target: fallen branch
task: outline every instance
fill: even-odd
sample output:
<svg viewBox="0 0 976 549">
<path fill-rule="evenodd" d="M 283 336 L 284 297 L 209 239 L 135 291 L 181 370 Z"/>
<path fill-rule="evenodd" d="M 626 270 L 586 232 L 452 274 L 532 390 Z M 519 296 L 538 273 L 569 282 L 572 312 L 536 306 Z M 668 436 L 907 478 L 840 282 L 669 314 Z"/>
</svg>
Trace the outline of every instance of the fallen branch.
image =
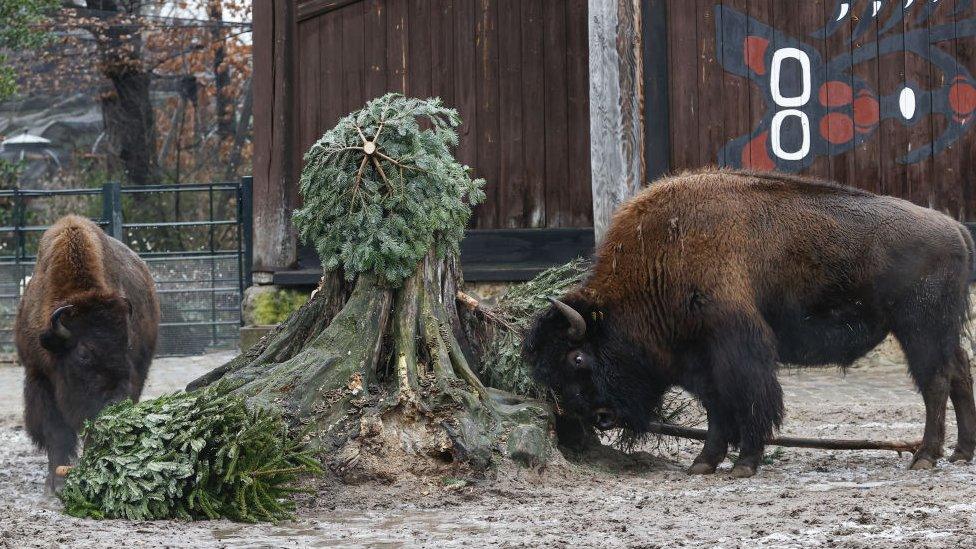
<svg viewBox="0 0 976 549">
<path fill-rule="evenodd" d="M 456 297 L 457 302 L 469 310 L 480 314 L 483 319 L 503 326 L 510 331 L 517 334 L 521 333 L 521 328 L 506 319 L 500 314 L 490 307 L 486 306 L 473 297 L 463 291 L 457 290 Z"/>
<path fill-rule="evenodd" d="M 885 450 L 894 451 L 899 453 L 906 452 L 914 453 L 921 445 L 921 441 L 885 441 L 863 440 L 828 439 L 785 437 L 774 437 L 767 443 L 776 446 L 809 448 L 835 450 Z M 652 433 L 696 440 L 705 440 L 707 431 L 702 429 L 683 427 L 662 423 L 652 423 L 649 429 Z"/>
</svg>

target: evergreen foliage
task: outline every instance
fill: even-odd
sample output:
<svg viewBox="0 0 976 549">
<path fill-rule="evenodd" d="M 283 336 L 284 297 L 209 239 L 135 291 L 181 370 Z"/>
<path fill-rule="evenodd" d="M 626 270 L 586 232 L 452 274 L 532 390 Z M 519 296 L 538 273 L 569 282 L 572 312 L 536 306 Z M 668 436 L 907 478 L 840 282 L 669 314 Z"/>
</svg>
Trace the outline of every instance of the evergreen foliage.
<svg viewBox="0 0 976 549">
<path fill-rule="evenodd" d="M 305 155 L 305 166 L 299 183 L 305 205 L 294 214 L 294 222 L 303 241 L 315 247 L 326 271 L 342 268 L 349 281 L 361 274 L 374 274 L 385 284 L 396 287 L 412 274 L 427 252 L 433 249 L 439 259 L 457 250 L 470 214 L 470 206 L 484 200 L 483 179 L 471 179 L 468 167 L 458 163 L 451 152 L 458 142 L 456 130 L 461 121 L 455 110 L 443 107 L 440 99 L 415 99 L 396 94 L 388 94 L 371 101 L 363 108 L 344 117 L 315 143 Z"/>
<path fill-rule="evenodd" d="M 221 517 L 248 522 L 289 519 L 294 504 L 288 499 L 299 473 L 319 471 L 319 465 L 290 438 L 280 414 L 264 409 L 249 410 L 242 397 L 223 394 L 227 390 L 218 385 L 201 391 L 171 394 L 137 404 L 127 400 L 107 408 L 84 428 L 85 451 L 78 465 L 70 471 L 60 497 L 68 514 L 78 517 L 121 518 L 136 520 L 176 518 L 183 519 L 215 519 Z"/>
<path fill-rule="evenodd" d="M 37 48 L 46 44 L 51 39 L 51 34 L 40 28 L 40 24 L 46 20 L 48 14 L 58 9 L 61 3 L 57 0 L 0 0 L 0 102 L 15 94 L 17 90 L 17 77 L 14 68 L 6 65 L 7 56 L 6 51 L 14 51 Z"/>
</svg>

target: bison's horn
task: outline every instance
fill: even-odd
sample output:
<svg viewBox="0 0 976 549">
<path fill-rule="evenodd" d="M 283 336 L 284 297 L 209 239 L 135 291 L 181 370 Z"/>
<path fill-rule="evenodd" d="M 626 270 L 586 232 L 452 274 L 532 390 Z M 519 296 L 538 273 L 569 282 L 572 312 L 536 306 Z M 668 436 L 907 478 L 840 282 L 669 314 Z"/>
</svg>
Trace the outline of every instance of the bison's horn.
<svg viewBox="0 0 976 549">
<path fill-rule="evenodd" d="M 566 317 L 570 324 L 568 335 L 571 339 L 582 339 L 586 332 L 586 323 L 583 317 L 580 313 L 570 306 L 557 299 L 550 298 L 551 303 Z"/>
<path fill-rule="evenodd" d="M 70 338 L 72 334 L 63 324 L 61 318 L 65 312 L 73 307 L 71 304 L 57 308 L 51 315 L 51 325 L 59 337 L 66 340 Z"/>
</svg>

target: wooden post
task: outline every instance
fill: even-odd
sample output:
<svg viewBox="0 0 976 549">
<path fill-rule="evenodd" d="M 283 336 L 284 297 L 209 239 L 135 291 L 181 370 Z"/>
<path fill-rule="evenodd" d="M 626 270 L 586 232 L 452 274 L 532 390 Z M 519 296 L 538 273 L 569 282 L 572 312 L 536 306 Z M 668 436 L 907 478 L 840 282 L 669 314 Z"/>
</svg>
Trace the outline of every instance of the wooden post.
<svg viewBox="0 0 976 549">
<path fill-rule="evenodd" d="M 643 76 L 641 38 L 641 0 L 588 0 L 590 93 L 590 125 L 592 188 L 595 236 L 598 244 L 601 240 L 616 207 L 640 189 L 644 178 Z"/>
<path fill-rule="evenodd" d="M 295 110 L 297 102 L 295 81 L 297 53 L 295 47 L 297 28 L 294 1 L 255 0 L 253 4 L 253 77 L 254 113 L 253 212 L 254 216 L 253 269 L 255 273 L 269 272 L 277 268 L 293 266 L 297 259 L 296 235 L 290 218 L 295 205 L 290 198 L 292 187 L 297 186 L 300 168 L 295 159 L 300 158 Z"/>
</svg>

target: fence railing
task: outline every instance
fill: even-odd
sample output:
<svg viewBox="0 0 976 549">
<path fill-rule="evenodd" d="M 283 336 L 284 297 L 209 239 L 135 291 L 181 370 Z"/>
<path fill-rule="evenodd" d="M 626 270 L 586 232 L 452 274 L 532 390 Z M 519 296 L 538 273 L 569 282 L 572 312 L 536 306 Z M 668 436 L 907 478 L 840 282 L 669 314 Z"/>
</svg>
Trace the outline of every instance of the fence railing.
<svg viewBox="0 0 976 549">
<path fill-rule="evenodd" d="M 25 284 L 32 272 L 40 235 L 58 218 L 71 213 L 87 216 L 100 225 L 106 233 L 128 245 L 145 260 L 156 282 L 163 315 L 157 355 L 190 355 L 214 349 L 236 348 L 239 339 L 240 305 L 244 289 L 250 285 L 252 206 L 250 176 L 238 182 L 176 185 L 123 186 L 115 182 L 91 189 L 24 189 L 0 190 L 0 290 L 0 353 L 14 352 L 12 330 L 17 306 Z M 68 200 L 70 204 L 53 204 L 59 200 Z"/>
</svg>

